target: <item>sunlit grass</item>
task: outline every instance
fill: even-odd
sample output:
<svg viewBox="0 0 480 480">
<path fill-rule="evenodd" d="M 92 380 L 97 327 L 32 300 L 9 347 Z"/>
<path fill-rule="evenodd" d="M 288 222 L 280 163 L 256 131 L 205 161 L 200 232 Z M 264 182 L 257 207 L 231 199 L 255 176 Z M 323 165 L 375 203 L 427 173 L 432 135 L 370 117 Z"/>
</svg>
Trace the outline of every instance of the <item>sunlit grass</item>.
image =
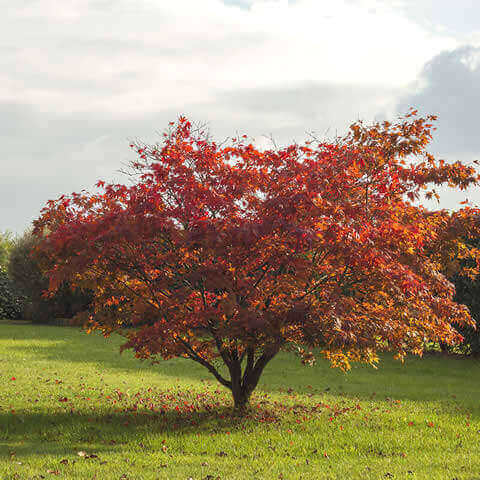
<svg viewBox="0 0 480 480">
<path fill-rule="evenodd" d="M 478 394 L 480 363 L 474 359 L 435 355 L 423 359 L 409 358 L 404 365 L 385 357 L 378 370 L 367 367 L 355 367 L 348 375 L 332 369 L 323 361 L 312 367 L 303 367 L 297 358 L 284 354 L 275 359 L 267 368 L 254 398 L 250 419 L 232 418 L 230 394 L 194 362 L 174 360 L 154 366 L 134 360 L 129 353 L 118 354 L 119 339 L 88 335 L 72 328 L 9 324 L 3 321 L 0 325 L 0 470 L 2 479 L 64 478 L 81 479 L 289 479 L 374 479 L 381 478 L 480 479 L 480 408 Z"/>
</svg>

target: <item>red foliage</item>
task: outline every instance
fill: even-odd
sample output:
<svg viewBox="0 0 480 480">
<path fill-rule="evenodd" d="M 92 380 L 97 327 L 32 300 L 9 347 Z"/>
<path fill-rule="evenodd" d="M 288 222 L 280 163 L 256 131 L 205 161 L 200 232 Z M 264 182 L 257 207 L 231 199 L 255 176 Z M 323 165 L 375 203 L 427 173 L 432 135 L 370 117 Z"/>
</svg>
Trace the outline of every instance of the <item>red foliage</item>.
<svg viewBox="0 0 480 480">
<path fill-rule="evenodd" d="M 182 117 L 167 132 L 161 145 L 133 145 L 140 157 L 132 166 L 132 185 L 97 183 L 100 193 L 74 193 L 49 202 L 34 226 L 42 240 L 37 253 L 48 262 L 52 292 L 65 280 L 95 290 L 93 310 L 85 322 L 88 329 L 100 329 L 106 334 L 119 330 L 128 339 L 123 348 L 133 348 L 139 358 L 185 356 L 203 365 L 224 385 L 232 390 L 238 408 L 246 403 L 266 364 L 282 349 L 297 349 L 306 363 L 315 360 L 311 349 L 316 348 L 336 366 L 348 369 L 350 361 L 375 362 L 378 350 L 393 350 L 401 358 L 408 352 L 420 354 L 426 340 L 454 343 L 459 337 L 451 323 L 471 323 L 467 308 L 452 301 L 454 289 L 442 273 L 455 266 L 455 258 L 472 258 L 467 274 L 475 276 L 480 252 L 466 247 L 459 238 L 478 233 L 477 209 L 466 208 L 454 213 L 427 210 L 418 203 L 424 193 L 428 198 L 437 194 L 426 187 L 444 184 L 462 189 L 479 182 L 476 170 L 459 162 L 449 164 L 435 158 L 426 151 L 435 117 L 418 118 L 414 111 L 394 124 L 353 124 L 348 135 L 330 143 L 315 141 L 260 152 L 242 136 L 227 145 L 216 144 L 207 134 Z M 213 360 L 219 359 L 227 365 L 230 378 L 223 377 Z M 125 322 L 134 327 L 125 330 Z"/>
</svg>

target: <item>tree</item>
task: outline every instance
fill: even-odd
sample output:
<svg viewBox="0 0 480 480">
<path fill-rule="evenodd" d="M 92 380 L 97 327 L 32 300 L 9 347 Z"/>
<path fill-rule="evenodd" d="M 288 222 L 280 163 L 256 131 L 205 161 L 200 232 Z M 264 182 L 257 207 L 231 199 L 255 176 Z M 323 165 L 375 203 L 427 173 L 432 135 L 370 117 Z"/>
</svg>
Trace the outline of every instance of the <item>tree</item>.
<svg viewBox="0 0 480 480">
<path fill-rule="evenodd" d="M 42 295 L 44 291 L 48 288 L 48 278 L 42 272 L 36 259 L 31 256 L 31 252 L 34 246 L 37 242 L 37 238 L 27 231 L 23 236 L 17 238 L 11 252 L 8 264 L 8 274 L 17 291 L 21 292 L 25 299 L 22 312 L 24 317 L 40 323 L 47 322 L 50 318 L 50 310 L 45 307 Z"/>
<path fill-rule="evenodd" d="M 22 311 L 23 317 L 37 323 L 47 323 L 55 318 L 69 318 L 87 308 L 91 299 L 91 293 L 84 289 L 72 290 L 66 281 L 59 285 L 55 293 L 49 296 L 44 295 L 49 285 L 49 279 L 42 271 L 39 260 L 31 254 L 40 240 L 28 231 L 13 242 L 8 263 L 8 272 L 12 287 L 22 299 Z"/>
<path fill-rule="evenodd" d="M 0 233 L 0 318 L 17 319 L 21 317 L 21 315 L 23 304 L 23 296 L 17 291 L 12 283 L 7 271 L 7 267 L 10 255 L 14 242 L 14 238 L 11 232 L 7 231 Z"/>
<path fill-rule="evenodd" d="M 6 268 L 8 263 L 9 254 L 13 246 L 14 241 L 13 236 L 10 231 L 6 231 L 2 233 L 0 231 L 0 267 Z"/>
<path fill-rule="evenodd" d="M 459 350 L 465 353 L 477 355 L 480 354 L 480 332 L 479 328 L 480 314 L 480 278 L 470 276 L 463 274 L 468 267 L 476 267 L 470 258 L 464 258 L 460 255 L 456 255 L 451 258 L 445 272 L 448 277 L 455 287 L 455 295 L 454 300 L 467 306 L 475 322 L 475 325 L 463 325 L 457 326 L 457 330 L 461 333 L 463 340 Z M 470 248 L 480 248 L 480 237 L 464 238 L 464 243 Z M 450 350 L 459 348 L 441 344 L 442 350 Z"/>
<path fill-rule="evenodd" d="M 106 335 L 116 331 L 127 337 L 122 349 L 133 349 L 139 359 L 186 357 L 206 367 L 222 385 L 232 390 L 235 408 L 243 411 L 266 366 L 281 349 L 297 351 L 305 364 L 313 362 L 317 350 L 335 366 L 347 369 L 352 361 L 376 363 L 378 351 L 391 350 L 401 359 L 409 352 L 421 355 L 425 340 L 453 343 L 462 339 L 452 324 L 472 324 L 467 308 L 454 302 L 454 287 L 439 270 L 452 251 L 461 251 L 479 264 L 478 250 L 463 248 L 460 234 L 478 232 L 477 210 L 466 207 L 457 212 L 431 211 L 417 204 L 422 195 L 437 196 L 435 190 L 426 187 L 444 184 L 463 189 L 480 181 L 474 166 L 438 161 L 425 150 L 432 136 L 434 116 L 420 117 L 413 111 L 395 123 L 353 124 L 346 136 L 329 143 L 317 140 L 259 152 L 244 136 L 219 145 L 202 129 L 182 117 L 165 132 L 161 144 L 132 144 L 139 157 L 132 165 L 130 185 L 97 183 L 97 193 L 74 193 L 49 202 L 34 226 L 40 241 L 36 254 L 44 260 L 53 293 L 64 280 L 94 289 L 92 312 L 81 317 L 88 331 L 98 329 Z M 224 363 L 229 374 L 225 375 L 218 366 Z M 467 273 L 475 276 L 477 266 Z M 133 328 L 123 329 L 126 321 Z"/>
<path fill-rule="evenodd" d="M 15 288 L 10 279 L 4 266 L 0 265 L 0 319 L 17 319 L 21 318 L 21 314 L 22 312 L 24 299 Z"/>
<path fill-rule="evenodd" d="M 463 338 L 461 349 L 461 351 L 468 354 L 479 355 L 480 353 L 480 332 L 479 328 L 480 324 L 479 320 L 480 318 L 480 284 L 478 278 L 473 280 L 467 277 L 461 276 L 455 276 L 452 280 L 456 289 L 456 293 L 455 300 L 464 304 L 468 307 L 475 321 L 475 325 L 464 325 L 457 327 Z"/>
</svg>

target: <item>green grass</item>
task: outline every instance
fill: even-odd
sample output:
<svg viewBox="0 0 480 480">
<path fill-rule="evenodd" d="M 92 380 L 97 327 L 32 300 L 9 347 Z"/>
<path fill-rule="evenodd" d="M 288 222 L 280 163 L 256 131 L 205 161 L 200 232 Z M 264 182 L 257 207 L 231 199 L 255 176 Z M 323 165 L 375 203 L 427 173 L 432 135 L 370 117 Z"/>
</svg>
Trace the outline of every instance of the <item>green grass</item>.
<svg viewBox="0 0 480 480">
<path fill-rule="evenodd" d="M 282 479 L 480 479 L 480 406 L 479 397 L 480 363 L 476 359 L 432 356 L 423 359 L 409 358 L 404 365 L 386 356 L 377 370 L 367 367 L 357 367 L 347 374 L 332 369 L 323 361 L 313 367 L 302 367 L 297 358 L 284 354 L 275 359 L 267 368 L 253 400 L 254 412 L 249 419 L 232 418 L 230 414 L 230 395 L 199 366 L 189 361 L 175 360 L 152 366 L 134 359 L 129 353 L 118 354 L 119 339 L 85 334 L 73 328 L 0 323 L 0 479 L 66 478 L 71 479 Z"/>
</svg>

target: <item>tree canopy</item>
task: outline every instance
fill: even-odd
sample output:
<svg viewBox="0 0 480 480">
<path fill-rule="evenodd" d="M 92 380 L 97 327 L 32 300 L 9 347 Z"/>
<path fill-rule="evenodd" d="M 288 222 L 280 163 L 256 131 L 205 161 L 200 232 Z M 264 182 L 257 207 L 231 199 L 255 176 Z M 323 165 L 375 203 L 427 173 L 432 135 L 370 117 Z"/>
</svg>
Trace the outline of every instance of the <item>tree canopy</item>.
<svg viewBox="0 0 480 480">
<path fill-rule="evenodd" d="M 334 366 L 348 369 L 352 361 L 376 363 L 378 351 L 391 350 L 401 359 L 409 352 L 421 354 L 426 341 L 457 342 L 461 337 L 453 326 L 473 323 L 466 307 L 454 302 L 454 288 L 442 272 L 456 258 L 470 258 L 461 274 L 476 276 L 480 254 L 461 239 L 479 233 L 478 210 L 467 207 L 453 213 L 421 206 L 421 198 L 438 196 L 435 187 L 443 184 L 460 190 L 479 183 L 475 166 L 436 160 L 426 149 L 432 137 L 434 116 L 419 117 L 414 110 L 394 123 L 353 124 L 346 136 L 327 142 L 312 137 L 309 142 L 259 151 L 245 136 L 220 144 L 212 140 L 208 132 L 182 117 L 168 128 L 159 144 L 132 143 L 139 158 L 131 164 L 130 185 L 97 183 L 98 191 L 75 193 L 49 202 L 34 226 L 40 241 L 36 251 L 49 272 L 51 293 L 65 281 L 94 290 L 93 309 L 82 317 L 87 329 L 99 329 L 107 335 L 117 330 L 127 338 L 123 348 L 133 349 L 137 357 L 147 359 L 186 357 L 203 365 L 233 393 L 236 408 L 244 408 L 266 365 L 281 349 L 298 351 L 304 363 L 314 362 L 316 352 L 328 358 Z M 220 372 L 219 361 L 227 366 L 228 376 Z"/>
<path fill-rule="evenodd" d="M 13 247 L 14 242 L 14 238 L 12 233 L 8 231 L 0 232 L 0 267 L 7 268 L 10 252 Z"/>
</svg>

